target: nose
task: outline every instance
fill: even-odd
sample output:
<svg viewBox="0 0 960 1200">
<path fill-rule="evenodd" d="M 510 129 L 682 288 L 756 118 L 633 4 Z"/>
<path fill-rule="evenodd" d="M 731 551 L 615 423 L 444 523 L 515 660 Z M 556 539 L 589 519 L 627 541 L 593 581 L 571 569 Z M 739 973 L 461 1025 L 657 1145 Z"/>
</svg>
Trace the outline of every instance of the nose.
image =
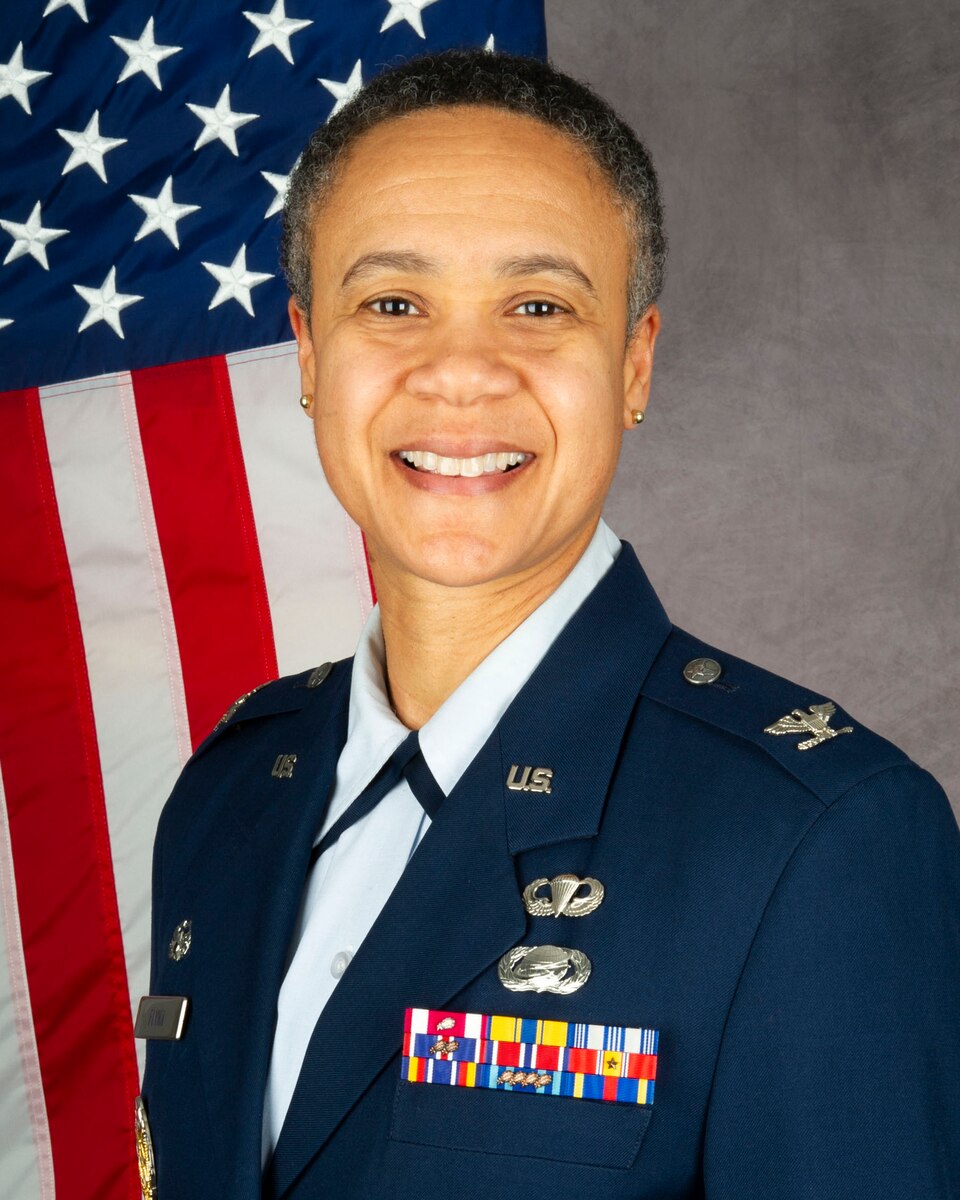
<svg viewBox="0 0 960 1200">
<path fill-rule="evenodd" d="M 411 396 L 424 399 L 439 399 L 455 405 L 466 405 L 489 399 L 507 398 L 518 390 L 520 382 L 517 372 L 504 361 L 492 335 L 475 326 L 466 329 L 459 322 L 456 327 L 450 327 L 425 347 L 419 360 L 410 370 L 406 379 L 406 389 Z"/>
</svg>

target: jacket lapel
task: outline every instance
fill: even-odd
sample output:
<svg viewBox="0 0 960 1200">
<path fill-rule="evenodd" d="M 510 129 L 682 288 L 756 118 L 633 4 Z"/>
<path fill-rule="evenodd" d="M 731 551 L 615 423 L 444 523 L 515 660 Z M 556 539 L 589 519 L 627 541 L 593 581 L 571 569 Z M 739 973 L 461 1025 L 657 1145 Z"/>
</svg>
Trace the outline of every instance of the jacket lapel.
<svg viewBox="0 0 960 1200">
<path fill-rule="evenodd" d="M 266 1170 L 264 1195 L 282 1196 L 324 1144 L 401 1044 L 404 1006 L 430 1003 L 434 1007 L 463 988 L 523 935 L 525 919 L 506 837 L 502 804 L 499 748 L 493 736 L 445 802 L 328 1003 L 314 1031 L 274 1155 Z"/>
<path fill-rule="evenodd" d="M 225 1192 L 235 1197 L 260 1197 L 263 1098 L 276 1013 L 276 1000 L 303 888 L 310 848 L 334 781 L 337 761 L 346 737 L 350 670 L 347 662 L 329 680 L 322 696 L 308 692 L 301 700 L 302 710 L 289 718 L 278 736 L 277 753 L 297 753 L 294 775 L 282 780 L 270 777 L 271 754 L 264 759 L 263 776 L 237 783 L 235 839 L 221 860 L 212 865 L 198 898 L 193 923 L 196 956 L 209 943 L 210 949 L 197 973 L 191 1008 L 191 1036 L 198 1043 L 205 1096 L 230 1185 Z M 327 708 L 318 722 L 317 710 L 321 703 Z"/>
<path fill-rule="evenodd" d="M 625 543 L 614 565 L 563 630 L 443 806 L 318 1021 L 275 1152 L 264 1177 L 264 1195 L 281 1198 L 324 1145 L 389 1060 L 400 1052 L 405 1007 L 440 1008 L 522 939 L 527 925 L 512 855 L 555 842 L 592 837 L 597 833 L 624 731 L 646 675 L 671 627 L 631 548 Z M 513 765 L 549 768 L 553 773 L 551 793 L 523 792 L 506 786 Z"/>
</svg>

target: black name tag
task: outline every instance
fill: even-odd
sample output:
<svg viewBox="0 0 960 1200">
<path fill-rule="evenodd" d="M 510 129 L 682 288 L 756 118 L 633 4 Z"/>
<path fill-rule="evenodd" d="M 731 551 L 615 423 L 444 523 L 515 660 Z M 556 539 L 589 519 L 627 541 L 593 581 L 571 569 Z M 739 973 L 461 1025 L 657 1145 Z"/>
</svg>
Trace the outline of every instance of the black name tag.
<svg viewBox="0 0 960 1200">
<path fill-rule="evenodd" d="M 188 998 L 180 996 L 145 996 L 140 999 L 135 1025 L 135 1038 L 165 1040 L 176 1040 L 182 1037 L 189 1004 Z"/>
</svg>

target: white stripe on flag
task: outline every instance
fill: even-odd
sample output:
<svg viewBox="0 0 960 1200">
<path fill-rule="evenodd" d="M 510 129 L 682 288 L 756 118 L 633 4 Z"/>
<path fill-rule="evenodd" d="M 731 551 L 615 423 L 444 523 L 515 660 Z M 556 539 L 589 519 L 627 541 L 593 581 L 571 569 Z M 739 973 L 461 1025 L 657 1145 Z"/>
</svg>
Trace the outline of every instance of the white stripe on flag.
<svg viewBox="0 0 960 1200">
<path fill-rule="evenodd" d="M 55 1185 L 51 1142 L 46 1112 L 36 1037 L 33 1025 L 22 942 L 8 818 L 3 781 L 0 773 L 0 977 L 0 1128 L 3 1132 L 3 1194 L 10 1200 L 55 1200 Z"/>
<path fill-rule="evenodd" d="M 360 535 L 327 485 L 321 469 L 310 424 L 297 403 L 300 387 L 295 342 L 226 356 L 273 625 L 280 674 L 293 673 L 327 660 L 351 655 L 372 601 Z"/>
<path fill-rule="evenodd" d="M 132 1005 L 149 988 L 150 870 L 152 844 L 159 813 L 190 750 L 186 706 L 172 612 L 148 487 L 130 376 L 125 374 L 41 389 L 40 398 L 62 528 L 81 624 L 98 740 L 117 895 Z M 144 1043 L 137 1043 L 141 1069 Z"/>
</svg>

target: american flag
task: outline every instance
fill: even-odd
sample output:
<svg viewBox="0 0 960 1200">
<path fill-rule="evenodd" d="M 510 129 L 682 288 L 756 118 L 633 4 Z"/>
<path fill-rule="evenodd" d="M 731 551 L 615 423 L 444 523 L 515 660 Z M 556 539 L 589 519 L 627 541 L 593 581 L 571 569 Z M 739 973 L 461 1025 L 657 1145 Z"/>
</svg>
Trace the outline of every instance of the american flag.
<svg viewBox="0 0 960 1200">
<path fill-rule="evenodd" d="M 27 0 L 6 9 L 0 35 L 0 789 L 0 1184 L 6 1200 L 127 1200 L 140 1194 L 131 1132 L 139 1068 L 132 1032 L 131 1007 L 148 986 L 150 848 L 159 811 L 183 762 L 233 699 L 268 678 L 349 654 L 373 599 L 362 537 L 326 487 L 298 405 L 298 375 L 277 259 L 280 205 L 288 176 L 309 133 L 384 66 L 426 49 L 471 45 L 543 56 L 546 49 L 542 0 L 225 0 L 209 5 L 184 0 Z"/>
</svg>

